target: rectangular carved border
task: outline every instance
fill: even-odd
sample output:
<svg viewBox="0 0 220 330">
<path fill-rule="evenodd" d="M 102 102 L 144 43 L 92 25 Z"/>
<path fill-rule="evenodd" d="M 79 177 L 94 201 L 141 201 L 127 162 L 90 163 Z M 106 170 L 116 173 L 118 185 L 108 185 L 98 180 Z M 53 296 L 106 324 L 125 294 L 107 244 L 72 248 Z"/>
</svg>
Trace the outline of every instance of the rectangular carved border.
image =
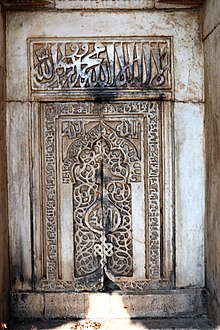
<svg viewBox="0 0 220 330">
<path fill-rule="evenodd" d="M 131 99 L 142 98 L 165 99 L 171 97 L 173 82 L 172 37 L 124 37 L 120 38 L 110 37 L 76 38 L 41 38 L 28 40 L 29 58 L 29 67 L 30 65 L 29 77 L 30 95 L 32 99 L 39 100 L 47 99 L 50 100 L 58 100 L 63 99 L 68 100 L 77 99 L 89 99 L 110 97 L 114 99 L 130 98 Z"/>
<path fill-rule="evenodd" d="M 146 263 L 149 270 L 145 280 L 138 281 L 130 280 L 121 280 L 116 283 L 123 291 L 142 290 L 147 290 L 155 288 L 167 288 L 173 285 L 172 281 L 173 267 L 173 213 L 172 209 L 173 201 L 172 146 L 172 112 L 171 107 L 163 106 L 162 102 L 135 102 L 116 102 L 106 103 L 104 108 L 107 113 L 130 114 L 145 113 L 147 117 L 148 135 L 148 162 L 149 180 L 147 186 L 149 209 L 149 225 L 149 232 L 147 236 L 147 243 L 148 245 L 151 237 L 155 237 L 155 244 L 149 245 Z M 36 286 L 37 290 L 50 291 L 73 291 L 93 290 L 92 283 L 87 287 L 82 283 L 74 279 L 73 281 L 63 281 L 59 274 L 59 247 L 57 239 L 57 235 L 59 226 L 56 214 L 57 203 L 56 200 L 56 173 L 55 144 L 55 121 L 59 119 L 59 116 L 90 115 L 94 113 L 97 109 L 93 103 L 88 103 L 44 104 L 40 109 L 36 102 L 33 107 L 33 157 L 36 157 L 36 153 L 41 151 L 42 147 L 47 150 L 44 156 L 46 161 L 45 165 L 47 169 L 45 174 L 42 178 L 42 169 L 40 164 L 44 161 L 40 158 L 36 159 L 34 170 L 34 176 L 33 181 L 39 183 L 34 190 L 34 203 L 33 207 L 34 213 L 35 258 L 35 278 L 37 279 Z M 39 113 L 38 111 L 46 111 L 44 122 L 45 133 L 47 137 L 46 145 L 43 147 L 41 140 Z M 45 216 L 41 210 L 42 202 L 41 202 L 43 186 L 46 193 Z M 159 148 L 158 139 L 162 139 L 162 144 Z M 161 127 L 158 127 L 159 117 L 161 117 Z M 163 157 L 159 156 L 162 152 Z M 161 233 L 161 224 L 163 229 Z M 42 229 L 44 233 L 42 238 Z M 163 216 L 161 217 L 161 209 Z"/>
</svg>

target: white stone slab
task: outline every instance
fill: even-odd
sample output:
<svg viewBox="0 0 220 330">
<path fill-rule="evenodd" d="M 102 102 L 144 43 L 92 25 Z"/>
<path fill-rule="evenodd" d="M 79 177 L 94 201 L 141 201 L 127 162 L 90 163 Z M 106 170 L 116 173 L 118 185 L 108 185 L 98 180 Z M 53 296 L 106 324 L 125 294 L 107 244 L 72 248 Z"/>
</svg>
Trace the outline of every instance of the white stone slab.
<svg viewBox="0 0 220 330">
<path fill-rule="evenodd" d="M 174 111 L 175 141 L 175 192 L 176 214 L 175 220 L 176 230 L 176 281 L 177 287 L 200 286 L 204 286 L 204 149 L 203 140 L 204 132 L 203 128 L 204 114 L 203 105 L 176 103 Z"/>
<path fill-rule="evenodd" d="M 146 265 L 145 245 L 146 245 L 145 241 L 146 237 L 145 228 L 145 210 L 144 199 L 140 198 L 137 198 L 137 196 L 144 196 L 144 183 L 137 183 L 133 185 L 133 189 L 132 193 L 133 195 L 132 199 L 133 203 L 132 210 L 134 210 L 132 215 L 133 243 L 133 253 L 135 257 L 133 266 L 134 268 L 134 278 L 140 278 L 145 279 L 146 268 L 145 263 Z"/>
<path fill-rule="evenodd" d="M 58 9 L 124 9 L 129 8 L 127 9 L 153 8 L 154 4 L 154 0 L 55 0 L 55 7 Z"/>
<path fill-rule="evenodd" d="M 173 36 L 174 46 L 175 98 L 178 100 L 197 102 L 203 100 L 203 63 L 202 46 L 200 39 L 199 15 L 195 12 L 191 13 L 187 12 L 159 12 L 114 12 L 110 13 L 104 12 L 44 12 L 43 16 L 41 12 L 9 12 L 7 15 L 7 49 L 9 61 L 8 62 L 8 100 L 28 100 L 28 88 L 27 43 L 27 38 L 37 37 L 82 37 L 82 42 L 84 37 L 93 36 L 106 36 L 114 38 L 123 36 L 127 37 L 132 36 Z"/>
<path fill-rule="evenodd" d="M 60 249 L 61 247 L 62 276 L 63 280 L 70 281 L 72 280 L 73 274 L 72 274 L 74 267 L 73 248 L 74 244 L 73 239 L 73 218 L 72 214 L 73 210 L 72 193 L 72 185 L 63 185 L 62 190 L 62 197 L 60 191 L 60 197 L 59 195 L 60 201 L 60 215 L 62 215 L 62 225 L 60 229 Z"/>
<path fill-rule="evenodd" d="M 8 159 L 8 206 L 9 224 L 10 258 L 11 276 L 12 288 L 15 290 L 26 290 L 31 288 L 30 282 L 31 278 L 31 241 L 30 200 L 29 156 L 29 146 L 28 103 L 11 102 L 7 104 L 7 137 Z"/>
<path fill-rule="evenodd" d="M 154 294 L 142 294 L 136 295 L 112 293 L 113 294 L 105 293 L 51 293 L 42 293 L 38 294 L 32 293 L 25 294 L 21 293 L 12 293 L 11 308 L 13 317 L 22 321 L 25 318 L 42 318 L 42 314 L 46 318 L 50 319 L 57 318 L 91 318 L 97 320 L 105 320 L 112 324 L 113 319 L 119 320 L 123 318 L 124 320 L 132 318 L 141 318 L 145 317 L 150 318 L 175 317 L 200 315 L 204 313 L 203 302 L 203 296 L 200 290 L 172 290 L 163 295 L 159 292 Z M 128 328 L 120 328 L 124 330 Z"/>
</svg>

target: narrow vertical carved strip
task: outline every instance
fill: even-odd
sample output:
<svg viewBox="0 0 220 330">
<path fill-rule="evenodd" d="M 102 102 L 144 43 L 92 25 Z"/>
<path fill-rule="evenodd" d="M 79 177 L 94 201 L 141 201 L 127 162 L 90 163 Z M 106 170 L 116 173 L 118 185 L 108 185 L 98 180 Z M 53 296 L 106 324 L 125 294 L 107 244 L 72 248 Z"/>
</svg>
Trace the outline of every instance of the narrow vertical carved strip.
<svg viewBox="0 0 220 330">
<path fill-rule="evenodd" d="M 159 176 L 160 170 L 160 146 L 159 139 L 160 141 L 159 124 L 159 109 L 158 104 L 155 104 L 150 107 L 150 110 L 148 116 L 148 190 L 149 228 L 148 226 L 149 234 L 149 279 L 160 279 L 160 262 L 161 257 L 160 255 L 161 235 L 160 230 L 161 232 L 160 224 L 161 226 L 160 207 L 160 180 Z"/>
<path fill-rule="evenodd" d="M 45 146 L 44 150 L 45 154 L 45 169 L 46 173 L 45 180 L 46 207 L 46 222 L 47 256 L 47 275 L 48 279 L 52 280 L 56 279 L 57 273 L 57 226 L 56 219 L 57 215 L 56 208 L 56 179 L 55 140 L 55 129 L 54 125 L 55 113 L 55 109 L 51 106 L 47 106 L 45 110 L 45 121 L 44 123 L 45 127 L 44 140 Z"/>
</svg>

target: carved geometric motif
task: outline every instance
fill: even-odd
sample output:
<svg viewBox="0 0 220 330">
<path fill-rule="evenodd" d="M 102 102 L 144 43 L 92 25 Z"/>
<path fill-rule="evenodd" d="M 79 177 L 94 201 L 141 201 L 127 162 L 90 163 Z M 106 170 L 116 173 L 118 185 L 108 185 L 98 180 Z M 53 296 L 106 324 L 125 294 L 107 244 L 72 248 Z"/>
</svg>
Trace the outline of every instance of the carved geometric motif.
<svg viewBox="0 0 220 330">
<path fill-rule="evenodd" d="M 100 103 L 86 102 L 56 103 L 41 104 L 42 121 L 42 166 L 44 193 L 43 200 L 45 212 L 43 216 L 44 230 L 43 256 L 45 273 L 36 285 L 39 290 L 86 291 L 103 289 L 104 275 L 113 281 L 120 290 L 143 290 L 154 287 L 161 287 L 169 285 L 167 279 L 163 279 L 162 258 L 163 236 L 162 231 L 163 225 L 161 213 L 162 204 L 161 187 L 163 180 L 162 176 L 161 145 L 161 125 L 162 103 L 153 101 L 138 102 L 117 101 Z M 60 214 L 59 197 L 63 189 L 68 189 L 72 208 L 71 215 L 73 232 L 69 234 L 73 241 L 73 261 L 72 278 L 67 281 L 62 279 L 61 252 L 59 248 L 63 214 Z M 134 223 L 137 210 L 135 206 L 136 190 L 143 186 L 144 192 L 139 198 L 143 198 L 143 204 L 146 209 L 143 221 L 143 230 L 145 234 L 145 251 L 141 252 L 144 257 L 143 265 L 144 273 L 140 276 L 136 275 L 137 256 L 135 254 Z"/>
<path fill-rule="evenodd" d="M 77 123 L 69 121 L 68 126 L 64 129 L 63 134 L 67 134 L 71 139 L 73 131 L 69 134 L 71 129 L 80 127 L 82 136 L 70 144 L 64 164 L 65 174 L 67 169 L 72 175 L 72 180 L 74 183 L 73 194 L 73 198 L 75 230 L 76 269 L 77 277 L 92 273 L 98 269 L 101 262 L 102 267 L 106 267 L 116 276 L 127 276 L 132 275 L 132 246 L 131 223 L 131 183 L 141 181 L 141 160 L 135 145 L 128 137 L 140 140 L 140 124 L 139 120 L 129 119 L 113 122 L 106 119 L 99 122 L 94 122 L 93 128 L 87 128 L 87 126 L 91 126 L 91 122 L 82 120 Z"/>
</svg>

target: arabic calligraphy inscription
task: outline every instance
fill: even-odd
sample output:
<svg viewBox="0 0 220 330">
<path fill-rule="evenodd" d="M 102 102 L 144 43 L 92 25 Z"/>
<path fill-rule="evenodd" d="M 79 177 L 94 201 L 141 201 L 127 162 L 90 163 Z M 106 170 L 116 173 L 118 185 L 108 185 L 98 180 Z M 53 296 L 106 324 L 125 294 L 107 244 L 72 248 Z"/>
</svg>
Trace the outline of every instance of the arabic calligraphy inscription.
<svg viewBox="0 0 220 330">
<path fill-rule="evenodd" d="M 82 42 L 76 39 L 71 39 L 67 41 L 59 40 L 38 40 L 30 42 L 31 52 L 31 87 L 33 91 L 52 91 L 67 90 L 65 91 L 88 89 L 150 89 L 154 90 L 157 89 L 165 90 L 171 88 L 171 51 L 170 38 L 161 37 L 160 39 L 156 38 L 134 39 L 130 38 L 129 41 L 123 40 L 108 41 L 108 37 L 104 40 L 91 40 Z"/>
</svg>

